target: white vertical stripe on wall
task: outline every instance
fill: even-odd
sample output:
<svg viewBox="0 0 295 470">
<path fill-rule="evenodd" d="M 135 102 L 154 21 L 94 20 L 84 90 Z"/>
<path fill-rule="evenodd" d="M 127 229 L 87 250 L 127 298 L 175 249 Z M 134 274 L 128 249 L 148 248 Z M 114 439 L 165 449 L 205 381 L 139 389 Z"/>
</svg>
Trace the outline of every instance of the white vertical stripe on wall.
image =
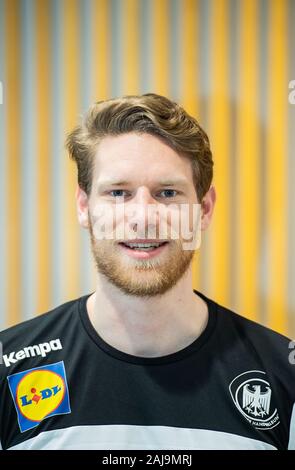
<svg viewBox="0 0 295 470">
<path fill-rule="evenodd" d="M 295 251 L 295 198 L 294 194 L 295 172 L 295 105 L 289 104 L 288 113 L 289 124 L 288 137 L 288 149 L 289 153 L 288 158 L 288 198 L 289 202 L 288 225 L 288 231 L 289 235 L 288 240 L 288 253 L 289 257 L 288 270 L 288 284 L 289 314 L 289 329 L 295 336 Z M 288 29 L 289 59 L 289 64 L 288 81 L 295 80 L 295 0 L 289 0 L 288 5 L 288 16 L 289 20 Z M 288 89 L 288 96 L 290 91 L 289 89 Z"/>
<path fill-rule="evenodd" d="M 7 199 L 6 174 L 6 126 L 5 113 L 6 109 L 5 90 L 7 85 L 4 81 L 5 72 L 4 68 L 5 64 L 5 59 L 4 52 L 5 48 L 4 21 L 4 0 L 0 0 L 0 81 L 2 86 L 3 96 L 3 103 L 0 102 L 0 261 L 0 329 L 3 329 L 6 324 L 6 313 L 7 305 L 6 301 L 7 281 L 7 265 L 8 261 L 6 251 L 6 247 L 7 243 L 6 238 L 6 228 L 8 217 L 6 206 Z"/>
<path fill-rule="evenodd" d="M 52 0 L 51 6 L 52 24 L 52 44 L 51 55 L 52 73 L 51 77 L 52 81 L 52 105 L 51 125 L 52 133 L 51 137 L 52 147 L 52 165 L 51 182 L 52 192 L 51 196 L 52 202 L 52 227 L 51 231 L 52 243 L 51 249 L 54 257 L 52 272 L 52 307 L 66 301 L 63 282 L 64 272 L 64 265 L 63 256 L 64 250 L 62 236 L 63 224 L 64 214 L 63 216 L 64 187 L 63 183 L 65 178 L 64 143 L 65 136 L 64 132 L 64 118 L 63 99 L 64 91 L 63 86 L 64 64 L 62 58 L 62 43 L 63 39 L 62 22 L 64 12 L 61 0 Z"/>
<path fill-rule="evenodd" d="M 21 243 L 21 275 L 22 283 L 19 295 L 21 295 L 22 315 L 23 319 L 28 319 L 36 315 L 36 248 L 37 244 L 36 221 L 36 204 L 38 195 L 36 192 L 37 187 L 36 172 L 37 165 L 36 160 L 36 98 L 35 94 L 36 86 L 35 80 L 36 76 L 35 63 L 35 29 L 34 25 L 35 19 L 34 0 L 27 0 L 21 3 L 21 15 L 22 19 L 21 28 L 21 102 L 20 106 L 21 120 L 21 166 L 22 188 L 17 188 L 21 201 L 21 226 L 22 230 Z M 18 288 L 16 285 L 16 293 Z"/>
<path fill-rule="evenodd" d="M 93 71 L 93 66 L 92 57 L 95 57 L 95 45 L 92 41 L 92 33 L 91 26 L 94 23 L 91 21 L 93 8 L 93 0 L 85 0 L 79 4 L 80 8 L 81 51 L 82 51 L 80 58 L 80 82 L 82 85 L 80 90 L 81 94 L 81 107 L 83 114 L 94 101 L 98 101 L 99 97 L 94 96 Z M 88 232 L 81 227 L 80 229 L 80 265 L 81 269 L 80 276 L 80 293 L 82 295 L 88 292 L 94 284 L 94 271 L 90 246 L 90 240 Z"/>
</svg>

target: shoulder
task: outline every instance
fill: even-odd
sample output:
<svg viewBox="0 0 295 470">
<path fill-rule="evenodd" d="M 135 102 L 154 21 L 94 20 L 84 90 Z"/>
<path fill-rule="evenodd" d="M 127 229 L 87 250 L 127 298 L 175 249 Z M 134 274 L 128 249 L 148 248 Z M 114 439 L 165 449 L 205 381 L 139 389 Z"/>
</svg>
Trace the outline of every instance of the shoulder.
<svg viewBox="0 0 295 470">
<path fill-rule="evenodd" d="M 1 332 L 0 333 L 0 343 L 2 351 L 0 367 L 5 374 L 7 370 L 13 370 L 18 368 L 23 363 L 23 359 L 30 361 L 38 362 L 46 357 L 46 355 L 52 351 L 62 349 L 62 345 L 63 339 L 74 326 L 75 320 L 78 316 L 77 311 L 80 298 L 64 303 L 34 318 L 13 326 Z"/>
<path fill-rule="evenodd" d="M 255 368 L 266 371 L 270 375 L 278 379 L 285 389 L 291 390 L 290 384 L 295 381 L 295 343 L 288 337 L 268 327 L 246 318 L 230 309 L 216 303 L 217 330 L 218 342 L 231 360 L 243 363 L 244 365 L 251 364 Z M 295 392 L 292 393 L 295 400 Z"/>
<path fill-rule="evenodd" d="M 263 325 L 255 321 L 251 320 L 232 310 L 221 305 L 217 304 L 217 309 L 219 316 L 219 321 L 221 325 L 225 326 L 234 332 L 241 340 L 250 341 L 264 349 L 271 345 L 271 351 L 280 350 L 286 351 L 289 347 L 291 340 L 290 338 L 276 331 L 265 325 Z"/>
<path fill-rule="evenodd" d="M 249 319 L 237 312 L 209 298 L 199 291 L 193 290 L 206 301 L 211 311 L 215 315 L 217 322 L 218 332 L 222 332 L 224 333 L 220 336 L 229 341 L 229 337 L 234 337 L 242 341 L 252 342 L 258 346 L 260 345 L 265 348 L 269 345 L 273 348 L 283 349 L 288 348 L 291 341 L 291 339 L 284 335 L 270 328 L 255 321 Z"/>
<path fill-rule="evenodd" d="M 63 318 L 65 314 L 69 314 L 74 310 L 75 306 L 79 299 L 75 299 L 64 303 L 31 319 L 27 320 L 1 331 L 0 334 L 0 340 L 7 342 L 19 341 L 24 335 L 28 335 L 30 337 L 38 336 L 44 329 L 46 330 L 50 325 Z"/>
<path fill-rule="evenodd" d="M 265 326 L 247 318 L 229 308 L 220 304 L 201 293 L 196 291 L 207 303 L 215 322 L 215 329 L 212 337 L 213 343 L 211 343 L 213 350 L 230 366 L 245 367 L 245 369 L 254 368 L 267 371 L 282 379 L 290 387 L 290 381 L 295 381 L 295 343 L 288 337 Z"/>
</svg>

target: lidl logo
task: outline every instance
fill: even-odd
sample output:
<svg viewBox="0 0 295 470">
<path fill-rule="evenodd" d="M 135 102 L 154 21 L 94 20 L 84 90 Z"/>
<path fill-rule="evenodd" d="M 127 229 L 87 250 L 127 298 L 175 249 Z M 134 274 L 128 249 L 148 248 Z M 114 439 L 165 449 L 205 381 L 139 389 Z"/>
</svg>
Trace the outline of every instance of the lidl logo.
<svg viewBox="0 0 295 470">
<path fill-rule="evenodd" d="M 37 426 L 40 422 L 46 418 L 62 414 L 66 414 L 71 412 L 69 400 L 69 396 L 65 370 L 63 361 L 39 367 L 13 374 L 7 377 L 10 389 L 14 402 L 17 413 L 19 425 L 21 432 L 28 430 Z"/>
</svg>

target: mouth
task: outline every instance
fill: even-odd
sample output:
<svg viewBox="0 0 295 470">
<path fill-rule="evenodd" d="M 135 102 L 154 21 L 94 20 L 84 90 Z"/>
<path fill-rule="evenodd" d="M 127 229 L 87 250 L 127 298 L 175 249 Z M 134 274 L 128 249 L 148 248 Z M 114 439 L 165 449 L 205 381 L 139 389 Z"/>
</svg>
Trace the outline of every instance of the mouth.
<svg viewBox="0 0 295 470">
<path fill-rule="evenodd" d="M 130 241 L 131 242 L 120 242 L 119 244 L 122 249 L 130 256 L 134 258 L 141 259 L 147 259 L 156 256 L 162 252 L 168 244 L 168 241 L 138 241 L 134 242 Z"/>
</svg>

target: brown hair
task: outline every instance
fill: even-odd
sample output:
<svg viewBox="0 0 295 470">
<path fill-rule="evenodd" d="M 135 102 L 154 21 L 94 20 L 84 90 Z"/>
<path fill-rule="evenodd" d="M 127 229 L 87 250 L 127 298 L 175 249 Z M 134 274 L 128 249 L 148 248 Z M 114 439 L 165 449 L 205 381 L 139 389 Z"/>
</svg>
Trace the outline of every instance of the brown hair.
<svg viewBox="0 0 295 470">
<path fill-rule="evenodd" d="M 190 159 L 192 163 L 193 179 L 199 201 L 201 201 L 210 187 L 213 176 L 213 163 L 208 136 L 196 120 L 185 111 L 181 106 L 165 97 L 151 93 L 135 96 L 127 96 L 98 102 L 91 106 L 81 124 L 67 135 L 66 146 L 72 159 L 76 162 L 78 171 L 78 185 L 89 195 L 91 191 L 92 182 L 93 158 L 99 142 L 105 136 L 114 136 L 131 132 L 146 133 L 160 137 L 172 148 Z"/>
</svg>

